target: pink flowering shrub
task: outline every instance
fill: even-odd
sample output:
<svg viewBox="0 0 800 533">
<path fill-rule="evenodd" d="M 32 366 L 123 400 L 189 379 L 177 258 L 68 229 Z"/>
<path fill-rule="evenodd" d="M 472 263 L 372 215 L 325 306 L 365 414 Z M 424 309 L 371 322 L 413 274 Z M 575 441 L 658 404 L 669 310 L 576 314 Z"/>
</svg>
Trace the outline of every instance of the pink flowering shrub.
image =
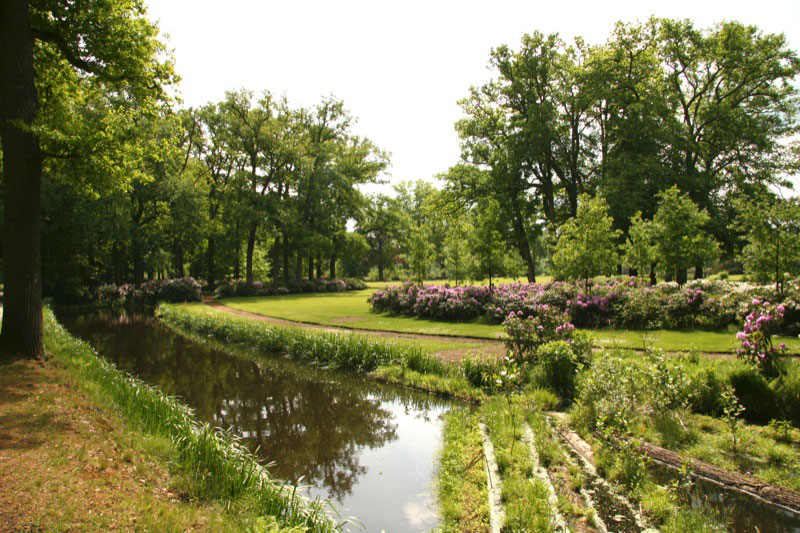
<svg viewBox="0 0 800 533">
<path fill-rule="evenodd" d="M 789 282 L 783 300 L 777 300 L 772 287 L 725 281 L 694 280 L 681 287 L 671 281 L 650 287 L 640 278 L 619 277 L 593 283 L 590 296 L 585 295 L 583 284 L 562 282 L 498 284 L 491 295 L 486 287 L 476 286 L 420 285 L 410 282 L 376 291 L 369 300 L 374 311 L 442 320 L 471 320 L 482 318 L 492 323 L 503 323 L 510 314 L 525 317 L 538 315 L 540 306 L 545 305 L 569 314 L 569 322 L 580 328 L 610 326 L 646 329 L 703 327 L 708 328 L 721 328 L 744 321 L 753 298 L 784 303 L 786 317 L 778 323 L 781 333 L 800 334 L 800 280 Z"/>
<path fill-rule="evenodd" d="M 535 361 L 538 349 L 543 345 L 558 340 L 570 342 L 575 326 L 570 322 L 567 314 L 552 306 L 543 304 L 536 307 L 532 315 L 525 317 L 521 312 L 509 313 L 503 324 L 507 336 L 505 342 L 508 351 L 516 355 L 521 361 L 526 362 Z"/>
<path fill-rule="evenodd" d="M 780 344 L 777 348 L 773 346 L 772 335 L 778 324 L 785 314 L 785 305 L 772 305 L 767 301 L 762 301 L 756 298 L 751 301 L 751 312 L 746 316 L 743 330 L 738 332 L 736 336 L 741 343 L 741 347 L 737 350 L 737 354 L 748 362 L 757 366 L 763 374 L 774 375 L 778 374 L 777 356 L 785 351 L 785 344 Z"/>
</svg>

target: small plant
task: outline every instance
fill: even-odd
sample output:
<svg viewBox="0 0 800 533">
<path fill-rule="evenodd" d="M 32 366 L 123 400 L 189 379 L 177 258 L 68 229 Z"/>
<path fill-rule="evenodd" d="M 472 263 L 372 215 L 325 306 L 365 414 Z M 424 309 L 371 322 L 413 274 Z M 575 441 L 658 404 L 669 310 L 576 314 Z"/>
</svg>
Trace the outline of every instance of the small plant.
<svg viewBox="0 0 800 533">
<path fill-rule="evenodd" d="M 506 399 L 507 404 L 512 427 L 512 435 L 516 435 L 516 431 L 514 411 L 512 403 L 512 396 L 517 393 L 521 389 L 523 382 L 523 373 L 517 364 L 513 353 L 509 353 L 503 360 L 498 373 L 495 377 L 495 382 L 498 389 Z M 512 438 L 511 449 L 511 454 L 513 455 L 514 444 L 515 438 Z"/>
<path fill-rule="evenodd" d="M 791 442 L 792 428 L 793 430 L 791 423 L 787 420 L 782 420 L 774 419 L 769 422 L 768 426 L 774 434 L 776 439 L 786 442 Z"/>
<path fill-rule="evenodd" d="M 735 390 L 729 386 L 725 386 L 722 391 L 720 400 L 721 400 L 723 416 L 731 432 L 733 449 L 733 453 L 737 453 L 738 447 L 740 426 L 740 415 L 744 412 L 745 408 L 740 404 L 738 399 L 735 394 Z"/>
</svg>

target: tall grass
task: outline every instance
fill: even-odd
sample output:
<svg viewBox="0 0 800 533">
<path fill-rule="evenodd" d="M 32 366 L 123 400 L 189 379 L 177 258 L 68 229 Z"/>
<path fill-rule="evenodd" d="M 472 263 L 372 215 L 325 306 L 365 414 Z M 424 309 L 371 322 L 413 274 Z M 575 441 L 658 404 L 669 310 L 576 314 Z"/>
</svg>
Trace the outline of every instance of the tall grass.
<svg viewBox="0 0 800 533">
<path fill-rule="evenodd" d="M 144 431 L 168 437 L 176 448 L 176 466 L 192 480 L 192 488 L 198 497 L 231 502 L 240 498 L 252 505 L 259 514 L 275 517 L 286 526 L 300 526 L 314 532 L 332 532 L 340 529 L 335 520 L 326 513 L 322 502 L 308 500 L 295 489 L 272 479 L 248 449 L 232 433 L 197 422 L 191 409 L 174 398 L 119 370 L 96 353 L 89 344 L 73 337 L 59 324 L 50 310 L 45 309 L 45 337 L 48 353 L 82 379 L 94 385 L 132 422 Z"/>
<path fill-rule="evenodd" d="M 235 316 L 227 316 L 217 312 L 210 313 L 183 306 L 163 304 L 156 311 L 158 316 L 170 326 L 201 337 L 210 337 L 221 343 L 242 346 L 265 354 L 286 356 L 292 359 L 324 367 L 361 372 L 370 372 L 381 366 L 399 366 L 419 373 L 446 376 L 458 373 L 458 367 L 452 367 L 414 347 L 402 347 L 364 335 L 345 333 L 310 332 L 299 328 L 270 326 L 254 320 Z"/>
</svg>

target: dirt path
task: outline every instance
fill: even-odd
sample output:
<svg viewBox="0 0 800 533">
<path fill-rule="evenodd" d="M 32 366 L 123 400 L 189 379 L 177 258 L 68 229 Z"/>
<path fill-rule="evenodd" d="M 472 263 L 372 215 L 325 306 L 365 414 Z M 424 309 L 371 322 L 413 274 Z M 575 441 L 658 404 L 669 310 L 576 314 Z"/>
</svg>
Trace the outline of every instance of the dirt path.
<svg viewBox="0 0 800 533">
<path fill-rule="evenodd" d="M 332 326 L 306 323 L 271 317 L 232 308 L 221 303 L 211 296 L 203 296 L 203 303 L 218 310 L 232 314 L 272 324 L 335 333 L 350 333 L 361 334 L 375 337 L 393 339 L 428 340 L 465 344 L 471 346 L 460 349 L 443 350 L 432 354 L 436 357 L 446 361 L 459 361 L 471 354 L 490 355 L 498 358 L 503 356 L 505 352 L 504 344 L 499 340 L 440 335 L 402 333 L 382 330 L 371 330 L 351 328 L 344 326 Z"/>
</svg>

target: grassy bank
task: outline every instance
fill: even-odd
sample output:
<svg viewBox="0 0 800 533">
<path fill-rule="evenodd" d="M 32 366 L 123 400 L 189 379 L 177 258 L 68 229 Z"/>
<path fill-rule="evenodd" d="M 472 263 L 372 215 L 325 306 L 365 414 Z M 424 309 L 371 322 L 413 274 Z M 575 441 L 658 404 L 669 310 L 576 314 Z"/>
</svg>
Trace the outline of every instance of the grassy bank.
<svg viewBox="0 0 800 533">
<path fill-rule="evenodd" d="M 333 333 L 276 326 L 219 311 L 204 305 L 170 305 L 160 305 L 156 312 L 165 324 L 181 333 L 211 339 L 224 345 L 236 347 L 263 357 L 285 356 L 297 361 L 321 367 L 371 374 L 375 379 L 456 398 L 475 400 L 484 397 L 483 392 L 471 385 L 464 375 L 463 366 L 443 362 L 429 355 L 423 348 L 410 344 L 391 342 L 380 338 L 348 333 Z"/>
<path fill-rule="evenodd" d="M 440 455 L 437 489 L 442 517 L 441 532 L 446 533 L 456 533 L 463 532 L 477 533 L 489 530 L 489 515 L 487 489 L 487 478 L 481 438 L 478 428 L 478 416 L 476 412 L 463 408 L 454 408 L 445 417 L 443 444 Z"/>
<path fill-rule="evenodd" d="M 328 532 L 338 530 L 337 525 L 325 512 L 322 504 L 310 502 L 295 490 L 272 480 L 250 452 L 228 433 L 197 422 L 188 407 L 140 381 L 125 374 L 97 355 L 88 344 L 72 337 L 59 325 L 50 311 L 45 310 L 46 346 L 54 361 L 63 366 L 82 388 L 86 388 L 99 403 L 114 406 L 121 414 L 123 419 L 145 434 L 168 439 L 170 463 L 186 479 L 186 488 L 193 497 L 202 501 L 218 502 L 227 508 L 240 510 L 240 515 L 257 528 L 269 524 L 304 528 L 310 531 Z"/>
<path fill-rule="evenodd" d="M 372 312 L 367 300 L 375 288 L 343 293 L 302 294 L 264 297 L 244 297 L 223 299 L 223 303 L 235 309 L 270 317 L 315 324 L 346 327 L 355 329 L 393 331 L 402 333 L 459 336 L 487 339 L 496 339 L 503 334 L 503 326 L 475 321 L 463 322 L 450 322 Z M 640 349 L 646 344 L 668 351 L 732 352 L 738 345 L 733 331 L 679 330 L 651 330 L 643 331 L 624 329 L 601 328 L 588 331 L 597 346 L 609 348 Z M 776 341 L 787 344 L 787 353 L 800 354 L 800 338 L 776 337 Z M 452 349 L 445 346 L 438 349 Z"/>
</svg>

